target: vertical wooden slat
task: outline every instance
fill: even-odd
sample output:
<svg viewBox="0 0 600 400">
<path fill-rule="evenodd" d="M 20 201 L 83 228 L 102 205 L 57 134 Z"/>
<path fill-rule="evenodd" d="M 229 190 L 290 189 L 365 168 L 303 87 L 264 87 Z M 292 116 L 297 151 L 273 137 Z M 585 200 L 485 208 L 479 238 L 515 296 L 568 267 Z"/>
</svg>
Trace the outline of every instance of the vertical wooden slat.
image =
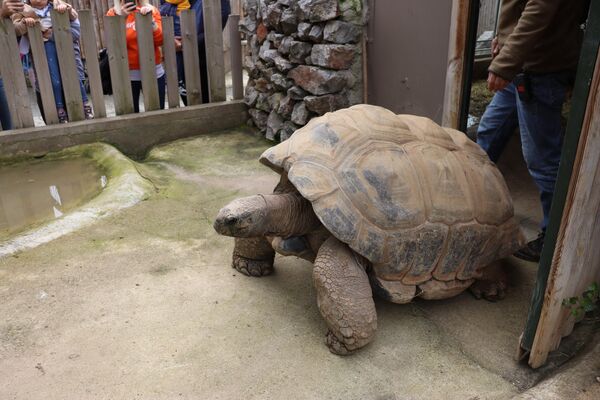
<svg viewBox="0 0 600 400">
<path fill-rule="evenodd" d="M 28 27 L 28 37 L 33 58 L 35 65 L 36 77 L 40 91 L 46 124 L 55 124 L 59 122 L 57 112 L 49 70 L 40 25 L 38 23 L 33 27 Z"/>
<path fill-rule="evenodd" d="M 70 20 L 67 13 L 62 14 L 52 10 L 53 35 L 56 45 L 63 89 L 65 104 L 70 121 L 79 121 L 84 119 L 83 107 L 79 76 L 75 61 L 74 44 L 71 32 Z"/>
<path fill-rule="evenodd" d="M 551 266 L 552 272 L 549 278 L 541 314 L 531 352 L 529 363 L 535 369 L 544 364 L 549 352 L 558 348 L 561 339 L 572 331 L 574 321 L 566 307 L 562 306 L 562 301 L 571 297 L 579 297 L 591 283 L 600 282 L 600 251 L 598 247 L 590 244 L 600 243 L 600 226 L 595 217 L 600 215 L 600 172 L 600 107 L 600 53 L 596 62 L 596 70 L 590 87 L 586 113 L 584 119 L 560 227 Z"/>
<path fill-rule="evenodd" d="M 158 87 L 155 69 L 155 60 L 153 36 L 152 15 L 150 14 L 143 15 L 138 12 L 135 16 L 140 68 L 145 111 L 159 110 L 159 102 Z"/>
<path fill-rule="evenodd" d="M 197 36 L 196 31 L 195 12 L 192 10 L 185 10 L 180 13 L 180 22 L 181 26 L 182 42 L 184 61 L 184 68 L 186 80 L 187 101 L 189 105 L 193 105 L 202 104 L 201 86 L 199 60 Z"/>
<path fill-rule="evenodd" d="M 230 37 L 231 75 L 232 73 L 232 87 L 233 99 L 238 100 L 243 98 L 243 74 L 241 40 L 239 29 L 239 24 L 240 16 L 232 14 L 229 17 L 228 22 Z"/>
<path fill-rule="evenodd" d="M 0 71 L 2 76 L 14 126 L 17 128 L 34 127 L 33 117 L 19 53 L 14 27 L 10 19 L 0 18 Z"/>
<path fill-rule="evenodd" d="M 223 48 L 223 30 L 221 20 L 221 11 L 220 0 L 203 0 L 203 15 L 204 25 L 206 54 L 208 77 L 210 102 L 224 101 L 226 99 L 225 72 Z"/>
<path fill-rule="evenodd" d="M 174 108 L 179 106 L 179 95 L 178 80 L 176 60 L 176 54 L 174 38 L 174 26 L 173 17 L 162 17 L 163 39 L 163 54 L 164 60 L 163 62 L 166 72 L 167 95 L 169 108 Z"/>
<path fill-rule="evenodd" d="M 133 101 L 131 85 L 129 75 L 129 67 L 127 55 L 125 25 L 125 17 L 121 16 L 104 16 L 104 22 L 106 37 L 106 42 L 108 53 L 112 87 L 115 106 L 115 111 L 117 115 L 127 114 L 133 112 Z"/>
<path fill-rule="evenodd" d="M 96 38 L 94 33 L 93 16 L 91 10 L 80 10 L 79 16 L 81 27 L 81 37 L 83 45 L 86 49 L 87 53 L 86 64 L 91 95 L 95 117 L 106 117 L 106 110 L 104 100 L 99 64 L 97 55 L 98 53 Z"/>
</svg>

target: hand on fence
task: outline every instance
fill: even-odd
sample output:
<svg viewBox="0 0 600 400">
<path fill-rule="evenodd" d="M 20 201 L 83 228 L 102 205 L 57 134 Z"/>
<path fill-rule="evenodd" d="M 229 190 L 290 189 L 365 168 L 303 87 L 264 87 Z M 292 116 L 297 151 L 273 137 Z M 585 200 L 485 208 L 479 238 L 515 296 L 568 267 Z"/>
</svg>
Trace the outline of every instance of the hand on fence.
<svg viewBox="0 0 600 400">
<path fill-rule="evenodd" d="M 42 30 L 42 35 L 43 39 L 50 39 L 52 35 L 52 28 L 49 28 L 43 31 Z"/>
<path fill-rule="evenodd" d="M 120 12 L 116 14 L 126 16 L 132 13 L 136 10 L 136 5 L 134 2 L 124 1 L 126 0 L 121 0 L 120 4 L 121 2 Z"/>
<path fill-rule="evenodd" d="M 142 15 L 145 15 L 152 12 L 152 6 L 148 5 L 144 5 L 146 6 L 142 6 L 139 11 Z"/>
<path fill-rule="evenodd" d="M 24 7 L 24 3 L 20 0 L 4 0 L 1 5 L 0 8 L 0 16 L 9 16 L 14 13 L 22 12 Z"/>
<path fill-rule="evenodd" d="M 176 36 L 174 37 L 175 45 L 175 50 L 178 52 L 182 51 L 182 43 L 181 38 L 180 36 Z"/>
<path fill-rule="evenodd" d="M 65 13 L 68 9 L 68 7 L 66 3 L 61 2 L 57 2 L 54 8 L 58 13 Z"/>
<path fill-rule="evenodd" d="M 37 22 L 34 18 L 30 17 L 26 17 L 22 19 L 23 23 L 28 27 L 33 27 L 36 23 Z"/>
</svg>

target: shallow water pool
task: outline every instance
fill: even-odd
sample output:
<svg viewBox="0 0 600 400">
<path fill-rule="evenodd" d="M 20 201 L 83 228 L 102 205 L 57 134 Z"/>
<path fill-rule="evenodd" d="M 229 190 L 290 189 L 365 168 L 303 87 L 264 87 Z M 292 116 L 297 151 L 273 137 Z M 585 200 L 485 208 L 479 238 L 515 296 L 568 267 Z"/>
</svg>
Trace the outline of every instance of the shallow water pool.
<svg viewBox="0 0 600 400">
<path fill-rule="evenodd" d="M 88 201 L 101 192 L 102 188 L 106 185 L 106 178 L 95 163 L 88 159 L 76 159 L 70 159 L 46 161 L 42 160 L 0 167 L 0 240 L 5 239 L 34 225 L 56 218 Z"/>
</svg>

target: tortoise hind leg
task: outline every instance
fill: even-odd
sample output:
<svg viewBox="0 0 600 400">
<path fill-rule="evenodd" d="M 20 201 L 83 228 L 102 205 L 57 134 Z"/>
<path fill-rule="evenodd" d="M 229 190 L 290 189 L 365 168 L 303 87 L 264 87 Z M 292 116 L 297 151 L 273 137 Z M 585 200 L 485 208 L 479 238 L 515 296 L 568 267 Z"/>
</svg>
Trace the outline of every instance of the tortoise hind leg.
<svg viewBox="0 0 600 400">
<path fill-rule="evenodd" d="M 355 255 L 347 246 L 331 236 L 320 248 L 315 263 L 313 278 L 317 293 L 317 301 L 319 309 L 329 328 L 327 335 L 327 344 L 331 352 L 341 355 L 349 354 L 369 343 L 372 339 L 375 333 L 377 325 L 377 317 L 368 276 L 363 266 L 361 266 Z"/>
<path fill-rule="evenodd" d="M 232 266 L 238 271 L 248 276 L 253 276 L 258 277 L 268 275 L 272 273 L 275 253 L 269 242 L 263 237 L 258 237 L 254 238 L 235 238 L 235 244 L 233 253 Z"/>
<path fill-rule="evenodd" d="M 504 299 L 508 285 L 508 276 L 503 267 L 502 262 L 499 260 L 482 269 L 482 275 L 468 288 L 475 298 L 479 299 L 483 298 L 486 300 L 493 302 Z"/>
</svg>

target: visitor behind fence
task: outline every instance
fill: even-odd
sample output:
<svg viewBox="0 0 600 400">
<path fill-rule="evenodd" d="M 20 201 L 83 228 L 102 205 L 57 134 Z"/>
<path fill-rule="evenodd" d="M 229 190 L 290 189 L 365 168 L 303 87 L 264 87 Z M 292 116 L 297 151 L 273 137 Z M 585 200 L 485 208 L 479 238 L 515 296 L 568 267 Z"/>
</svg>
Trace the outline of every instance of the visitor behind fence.
<svg viewBox="0 0 600 400">
<path fill-rule="evenodd" d="M 178 82 L 179 93 L 184 104 L 187 105 L 187 93 L 185 85 L 184 63 L 183 59 L 181 35 L 180 12 L 191 8 L 189 0 L 161 0 L 160 12 L 161 16 L 169 16 L 173 17 L 174 33 L 175 39 L 176 59 Z"/>
<path fill-rule="evenodd" d="M 2 78 L 0 73 L 0 124 L 3 130 L 8 130 L 13 129 L 12 121 L 9 108 L 7 99 Z M 23 3 L 19 0 L 4 0 L 0 8 L 0 18 L 8 17 L 12 14 L 16 12 L 21 12 L 23 9 Z"/>
<path fill-rule="evenodd" d="M 83 104 L 85 119 L 93 119 L 93 112 L 87 96 L 84 83 L 85 75 L 79 46 L 80 26 L 77 13 L 72 6 L 60 0 L 28 0 L 22 11 L 15 13 L 11 16 L 17 34 L 24 37 L 20 43 L 21 54 L 29 54 L 29 43 L 26 38 L 27 28 L 39 24 L 41 28 L 44 45 L 59 122 L 64 123 L 68 121 L 68 117 L 65 107 L 58 55 L 53 35 L 53 29 L 51 15 L 52 8 L 61 13 L 68 13 L 71 26 L 71 32 L 73 39 L 74 52 Z M 44 115 L 43 108 L 38 96 L 38 104 Z M 36 80 L 36 92 L 40 91 Z"/>
<path fill-rule="evenodd" d="M 142 89 L 141 82 L 141 75 L 139 59 L 139 52 L 137 40 L 137 33 L 135 27 L 135 13 L 139 12 L 143 15 L 151 13 L 152 17 L 153 36 L 155 57 L 155 70 L 158 86 L 160 108 L 164 110 L 165 98 L 165 72 L 161 62 L 161 56 L 160 47 L 163 43 L 162 24 L 160 13 L 156 8 L 146 3 L 146 0 L 136 0 L 135 3 L 123 0 L 119 1 L 115 0 L 114 7 L 108 10 L 107 16 L 121 15 L 126 17 L 125 21 L 126 25 L 126 38 L 129 66 L 129 72 L 131 83 L 135 113 L 139 112 L 139 103 L 140 93 Z"/>
</svg>

